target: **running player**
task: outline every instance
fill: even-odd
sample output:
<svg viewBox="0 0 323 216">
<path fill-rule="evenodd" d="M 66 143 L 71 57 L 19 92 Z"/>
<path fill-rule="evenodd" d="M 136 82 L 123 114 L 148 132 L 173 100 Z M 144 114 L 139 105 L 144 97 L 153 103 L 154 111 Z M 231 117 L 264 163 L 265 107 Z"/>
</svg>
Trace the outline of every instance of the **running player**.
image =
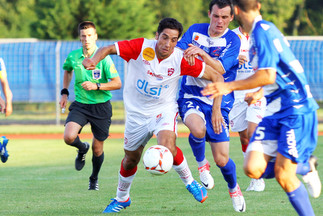
<svg viewBox="0 0 323 216">
<path fill-rule="evenodd" d="M 244 101 L 245 95 L 249 92 L 253 92 L 259 90 L 259 88 L 254 89 L 246 90 L 240 90 L 234 91 L 234 98 L 235 100 L 231 111 L 229 115 L 231 131 L 239 133 L 242 149 L 243 155 L 245 158 L 245 153 L 250 139 L 254 131 L 258 124 L 262 119 L 264 115 L 266 107 L 266 101 L 265 97 L 263 97 L 255 103 L 248 106 L 248 103 Z M 242 27 L 235 28 L 233 31 L 239 36 L 241 43 L 239 58 L 239 65 L 236 76 L 236 80 L 244 79 L 255 73 L 252 67 L 249 62 L 249 36 L 248 32 L 244 31 Z M 265 188 L 265 181 L 261 178 L 259 179 L 251 179 L 250 184 L 246 191 L 263 191 Z"/>
<path fill-rule="evenodd" d="M 120 41 L 114 44 L 100 49 L 93 58 L 84 60 L 83 65 L 87 68 L 92 69 L 100 59 L 104 58 L 107 54 L 117 54 L 128 62 L 128 72 L 124 88 L 124 102 L 127 115 L 126 118 L 124 137 L 124 145 L 125 155 L 121 163 L 119 175 L 119 180 L 116 197 L 105 209 L 103 213 L 110 213 L 117 212 L 129 206 L 131 202 L 130 197 L 130 188 L 137 171 L 137 165 L 139 162 L 144 148 L 154 133 L 157 137 L 157 143 L 167 147 L 172 153 L 174 157 L 174 161 L 173 168 L 179 175 L 189 192 L 193 195 L 195 199 L 201 203 L 205 201 L 207 197 L 207 193 L 206 189 L 194 180 L 185 158 L 181 150 L 176 145 L 177 122 L 178 108 L 176 101 L 176 96 L 178 89 L 180 76 L 187 75 L 214 80 L 223 80 L 222 76 L 218 74 L 212 68 L 201 61 L 197 60 L 195 66 L 190 66 L 187 61 L 183 58 L 183 51 L 175 47 L 183 29 L 182 25 L 176 20 L 172 18 L 166 18 L 160 21 L 156 34 L 156 40 L 150 40 L 142 38 L 135 39 L 128 41 Z"/>
<path fill-rule="evenodd" d="M 203 90 L 203 96 L 212 94 L 211 98 L 237 90 L 250 89 L 263 86 L 263 90 L 267 100 L 266 115 L 257 127 L 247 149 L 247 155 L 244 164 L 244 171 L 249 177 L 258 179 L 275 177 L 288 196 L 290 202 L 299 215 L 315 215 L 304 185 L 298 178 L 296 174 L 299 165 L 310 163 L 310 168 L 303 179 L 310 187 L 309 194 L 317 198 L 321 191 L 321 183 L 314 164 L 310 157 L 317 144 L 317 120 L 316 111 L 318 107 L 310 91 L 303 68 L 292 52 L 287 41 L 279 30 L 271 23 L 262 19 L 260 12 L 261 3 L 256 0 L 234 0 L 234 13 L 239 23 L 247 32 L 251 32 L 250 37 L 251 42 L 249 52 L 251 64 L 256 72 L 247 79 L 224 83 L 219 82 L 210 84 Z M 262 90 L 254 93 L 248 93 L 245 99 L 250 103 L 254 103 L 263 96 Z"/>
<path fill-rule="evenodd" d="M 205 141 L 209 142 L 211 146 L 214 161 L 221 171 L 224 178 L 227 183 L 234 210 L 238 212 L 243 212 L 246 208 L 245 200 L 237 183 L 236 172 L 236 166 L 233 160 L 229 156 L 229 120 L 228 115 L 232 107 L 234 100 L 233 93 L 223 96 L 221 104 L 221 97 L 214 100 L 202 96 L 200 92 L 209 82 L 201 79 L 185 76 L 182 81 L 178 102 L 180 109 L 180 115 L 184 123 L 190 129 L 189 142 L 192 150 L 198 164 L 201 183 L 208 189 L 214 188 L 214 180 L 210 173 L 210 166 L 208 161 L 205 157 Z M 236 76 L 236 69 L 238 65 L 238 58 L 240 46 L 240 41 L 238 36 L 227 27 L 233 19 L 233 8 L 230 0 L 212 0 L 209 5 L 209 13 L 210 23 L 195 24 L 190 27 L 179 42 L 177 46 L 185 50 L 186 55 L 191 56 L 200 55 L 210 65 L 223 75 L 225 82 L 234 80 Z"/>
<path fill-rule="evenodd" d="M 74 86 L 75 94 L 75 100 L 69 108 L 70 111 L 66 120 L 64 135 L 64 140 L 66 144 L 76 147 L 78 152 L 75 162 L 75 168 L 79 171 L 85 166 L 85 157 L 90 147 L 88 143 L 80 140 L 78 135 L 81 131 L 84 125 L 90 122 L 93 135 L 92 146 L 92 173 L 89 179 L 89 190 L 99 190 L 98 179 L 99 172 L 104 159 L 103 145 L 105 140 L 109 135 L 109 128 L 111 123 L 112 109 L 110 101 L 112 96 L 110 91 L 120 89 L 122 84 L 112 59 L 108 56 L 99 63 L 97 67 L 92 70 L 85 70 L 82 64 L 84 58 L 92 56 L 98 49 L 96 45 L 97 38 L 98 38 L 94 22 L 86 21 L 79 24 L 78 29 L 80 40 L 82 44 L 82 48 L 72 51 L 68 56 L 63 66 L 64 72 L 63 88 L 61 92 L 61 99 L 60 104 L 62 109 L 66 107 L 69 94 L 68 88 L 72 79 L 73 71 L 75 75 L 75 82 Z"/>
</svg>

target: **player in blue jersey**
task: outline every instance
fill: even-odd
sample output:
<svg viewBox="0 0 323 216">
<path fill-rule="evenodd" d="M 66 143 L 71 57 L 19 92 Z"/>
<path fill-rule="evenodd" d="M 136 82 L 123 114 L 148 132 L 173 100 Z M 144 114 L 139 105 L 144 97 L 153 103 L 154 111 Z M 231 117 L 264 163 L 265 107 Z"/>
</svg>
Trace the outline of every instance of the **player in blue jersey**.
<svg viewBox="0 0 323 216">
<path fill-rule="evenodd" d="M 251 41 L 249 53 L 251 65 L 256 70 L 255 74 L 244 80 L 222 83 L 214 83 L 209 85 L 202 91 L 203 95 L 212 95 L 210 98 L 229 93 L 234 90 L 248 89 L 263 86 L 263 91 L 267 101 L 267 108 L 265 116 L 256 129 L 248 147 L 246 159 L 244 163 L 244 171 L 249 177 L 258 179 L 262 177 L 266 178 L 275 177 L 286 193 L 293 207 L 299 215 L 315 215 L 310 202 L 309 197 L 304 186 L 297 176 L 299 169 L 303 169 L 304 173 L 303 180 L 308 186 L 309 194 L 317 198 L 321 191 L 321 183 L 311 154 L 317 146 L 317 121 L 316 110 L 318 106 L 311 94 L 303 68 L 292 52 L 287 41 L 279 30 L 271 23 L 262 19 L 260 12 L 260 3 L 256 0 L 234 0 L 234 8 L 235 16 L 244 29 L 251 34 Z M 262 91 L 254 93 L 247 93 L 245 100 L 251 103 L 263 96 Z M 306 175 L 305 168 L 309 167 Z"/>
<path fill-rule="evenodd" d="M 235 164 L 229 156 L 229 122 L 228 115 L 232 107 L 234 100 L 233 93 L 228 94 L 223 96 L 221 101 L 221 97 L 212 100 L 202 95 L 201 90 L 210 82 L 197 78 L 184 76 L 182 80 L 178 101 L 181 117 L 184 123 L 190 129 L 189 141 L 194 155 L 198 164 L 200 177 L 202 184 L 208 189 L 214 188 L 214 180 L 210 174 L 209 163 L 205 157 L 205 141 L 210 143 L 214 160 L 217 166 L 219 167 L 228 186 L 233 205 L 235 211 L 241 212 L 245 211 L 246 207 L 245 201 L 237 181 Z M 177 46 L 184 50 L 188 59 L 193 59 L 197 55 L 201 57 L 206 63 L 223 75 L 225 82 L 234 80 L 238 63 L 238 56 L 240 48 L 240 38 L 227 27 L 233 19 L 233 8 L 230 0 L 212 0 L 209 5 L 209 13 L 210 23 L 193 24 L 182 37 Z"/>
<path fill-rule="evenodd" d="M 0 109 L 1 113 L 5 113 L 6 118 L 12 114 L 12 96 L 13 98 L 12 92 L 9 86 L 6 69 L 4 62 L 2 58 L 0 58 L 0 81 L 5 99 L 3 99 L 0 95 Z M 8 141 L 8 140 L 5 136 L 1 136 L 3 137 L 0 137 L 0 157 L 2 162 L 5 163 L 8 159 L 9 155 L 7 150 L 6 148 Z M 1 96 L 1 92 L 0 90 L 0 94 Z"/>
</svg>

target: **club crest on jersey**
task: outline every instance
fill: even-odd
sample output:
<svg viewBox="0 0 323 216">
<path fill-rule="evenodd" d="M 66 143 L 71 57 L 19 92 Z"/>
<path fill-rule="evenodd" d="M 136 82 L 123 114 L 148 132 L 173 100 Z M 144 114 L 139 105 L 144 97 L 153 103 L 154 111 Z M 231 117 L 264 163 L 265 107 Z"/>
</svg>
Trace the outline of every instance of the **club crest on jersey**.
<svg viewBox="0 0 323 216">
<path fill-rule="evenodd" d="M 152 48 L 148 47 L 144 49 L 142 55 L 145 60 L 150 61 L 154 59 L 155 57 L 155 52 Z"/>
<path fill-rule="evenodd" d="M 173 68 L 168 68 L 168 76 L 171 76 L 175 71 L 175 69 Z"/>
<path fill-rule="evenodd" d="M 92 78 L 97 80 L 100 79 L 101 79 L 101 70 L 99 69 L 96 69 L 92 70 Z"/>
</svg>

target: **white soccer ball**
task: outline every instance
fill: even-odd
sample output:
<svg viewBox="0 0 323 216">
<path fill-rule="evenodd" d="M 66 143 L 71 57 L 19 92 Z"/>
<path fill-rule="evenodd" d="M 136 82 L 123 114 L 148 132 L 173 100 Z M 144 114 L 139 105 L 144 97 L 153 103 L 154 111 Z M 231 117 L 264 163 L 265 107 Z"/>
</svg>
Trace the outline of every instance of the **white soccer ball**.
<svg viewBox="0 0 323 216">
<path fill-rule="evenodd" d="M 146 170 L 152 174 L 159 175 L 165 174 L 166 173 L 172 168 L 173 162 L 173 156 L 169 149 L 168 148 L 161 145 L 154 145 L 147 149 L 143 157 L 143 163 Z"/>
</svg>

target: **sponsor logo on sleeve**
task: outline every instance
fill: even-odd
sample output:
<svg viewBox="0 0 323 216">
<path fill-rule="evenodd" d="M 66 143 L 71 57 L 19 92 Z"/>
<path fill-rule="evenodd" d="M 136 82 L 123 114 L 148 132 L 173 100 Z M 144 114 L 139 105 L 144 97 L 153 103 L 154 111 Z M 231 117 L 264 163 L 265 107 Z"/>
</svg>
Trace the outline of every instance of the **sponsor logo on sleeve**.
<svg viewBox="0 0 323 216">
<path fill-rule="evenodd" d="M 142 54 L 144 59 L 148 61 L 150 61 L 154 59 L 155 57 L 155 51 L 151 48 L 149 47 L 144 49 Z"/>
</svg>

